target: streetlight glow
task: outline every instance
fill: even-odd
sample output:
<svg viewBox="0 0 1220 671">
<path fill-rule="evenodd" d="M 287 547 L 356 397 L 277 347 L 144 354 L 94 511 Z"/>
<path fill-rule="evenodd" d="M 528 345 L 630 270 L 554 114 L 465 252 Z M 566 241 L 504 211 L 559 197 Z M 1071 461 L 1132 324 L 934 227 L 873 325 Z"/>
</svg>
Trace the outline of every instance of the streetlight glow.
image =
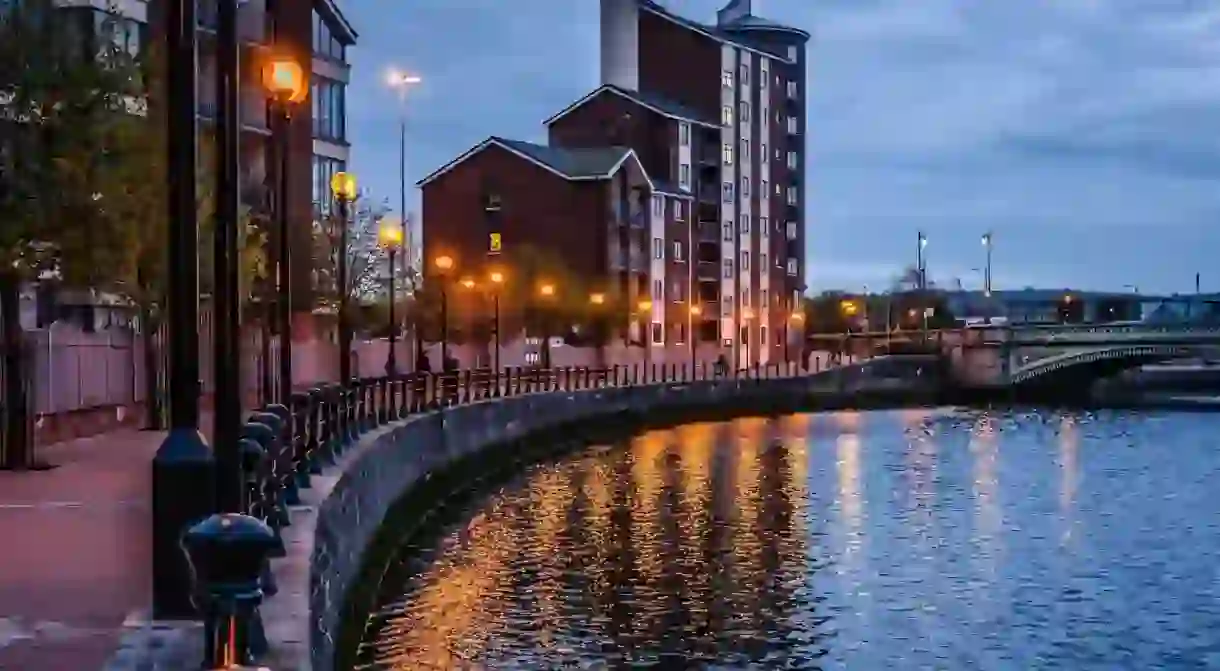
<svg viewBox="0 0 1220 671">
<path fill-rule="evenodd" d="M 496 284 L 500 284 L 504 282 L 504 274 L 498 271 L 494 271 L 489 274 L 489 278 L 492 283 Z"/>
<path fill-rule="evenodd" d="M 461 280 L 461 285 L 467 289 L 474 289 L 476 282 L 471 278 L 468 277 Z"/>
<path fill-rule="evenodd" d="M 647 312 L 651 310 L 653 305 L 651 300 L 644 299 L 640 300 L 637 306 L 641 312 Z"/>
<path fill-rule="evenodd" d="M 262 73 L 263 84 L 268 92 L 278 99 L 290 103 L 298 103 L 304 101 L 308 92 L 302 67 L 295 60 L 284 57 L 276 57 L 267 61 L 263 66 Z"/>
<path fill-rule="evenodd" d="M 540 286 L 539 291 L 542 296 L 547 297 L 552 297 L 555 293 L 555 286 L 549 283 L 545 283 Z"/>
<path fill-rule="evenodd" d="M 453 258 L 447 255 L 443 255 L 435 259 L 435 264 L 438 269 L 442 271 L 447 271 L 453 268 L 454 264 Z"/>
<path fill-rule="evenodd" d="M 388 220 L 382 220 L 379 227 L 378 234 L 378 241 L 381 247 L 388 249 L 396 249 L 400 248 L 403 242 L 403 238 L 401 226 L 396 221 Z"/>
<path fill-rule="evenodd" d="M 334 174 L 331 180 L 330 185 L 332 193 L 337 199 L 349 202 L 354 201 L 357 196 L 357 183 L 354 175 L 344 172 L 339 172 Z"/>
<path fill-rule="evenodd" d="M 592 293 L 589 298 L 591 303 L 595 305 L 600 305 L 604 304 L 605 300 L 605 295 L 601 293 Z"/>
<path fill-rule="evenodd" d="M 422 83 L 422 78 L 418 76 L 396 70 L 390 70 L 387 75 L 387 84 L 394 88 L 404 88 L 408 86 Z"/>
<path fill-rule="evenodd" d="M 689 308 L 690 314 L 694 316 L 699 316 L 702 312 L 700 306 L 694 305 Z"/>
</svg>

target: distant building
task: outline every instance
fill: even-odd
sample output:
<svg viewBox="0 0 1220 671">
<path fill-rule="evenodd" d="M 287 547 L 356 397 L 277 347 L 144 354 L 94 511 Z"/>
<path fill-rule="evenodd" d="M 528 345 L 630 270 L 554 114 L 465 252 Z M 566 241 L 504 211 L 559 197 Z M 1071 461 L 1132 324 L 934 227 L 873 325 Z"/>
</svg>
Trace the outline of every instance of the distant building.
<svg viewBox="0 0 1220 671">
<path fill-rule="evenodd" d="M 424 259 L 451 254 L 465 273 L 478 274 L 515 245 L 555 250 L 577 271 L 628 306 L 651 300 L 647 339 L 652 346 L 683 345 L 695 333 L 701 343 L 719 343 L 743 364 L 775 360 L 782 356 L 784 327 L 804 287 L 805 207 L 806 32 L 753 16 L 749 0 L 732 0 L 709 26 L 681 17 L 648 0 L 601 0 L 601 85 L 545 121 L 547 145 L 492 136 L 421 180 Z M 435 270 L 425 263 L 425 278 Z"/>
</svg>

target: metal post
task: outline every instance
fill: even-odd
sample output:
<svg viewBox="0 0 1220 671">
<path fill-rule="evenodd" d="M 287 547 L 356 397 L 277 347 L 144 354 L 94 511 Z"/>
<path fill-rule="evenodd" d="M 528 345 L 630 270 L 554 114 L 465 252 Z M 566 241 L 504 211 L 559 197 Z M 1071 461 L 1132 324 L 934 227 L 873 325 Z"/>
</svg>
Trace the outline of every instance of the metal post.
<svg viewBox="0 0 1220 671">
<path fill-rule="evenodd" d="M 390 326 L 389 337 L 389 349 L 385 366 L 387 375 L 392 376 L 397 373 L 396 352 L 396 336 L 397 326 L 395 306 L 396 299 L 395 290 L 395 274 L 396 246 L 390 245 L 388 250 L 390 274 L 389 283 L 389 322 Z"/>
<path fill-rule="evenodd" d="M 241 456 L 239 443 L 242 409 L 240 390 L 240 356 L 238 341 L 240 323 L 239 274 L 240 270 L 237 234 L 240 205 L 240 78 L 237 30 L 237 0 L 222 0 L 218 6 L 218 23 L 216 89 L 220 104 L 216 127 L 217 142 L 216 191 L 213 273 L 214 331 L 213 336 L 215 381 L 213 438 L 217 464 L 216 492 L 219 509 L 224 512 L 240 512 L 244 510 L 244 493 Z"/>
<path fill-rule="evenodd" d="M 348 277 L 348 204 L 345 197 L 339 196 L 337 200 L 340 227 L 338 257 L 338 277 L 339 309 L 338 322 L 339 334 L 340 380 L 342 385 L 347 385 L 351 378 L 351 341 L 352 337 L 348 311 L 349 296 Z"/>
<path fill-rule="evenodd" d="M 445 373 L 448 360 L 448 309 L 447 302 L 448 298 L 447 291 L 446 277 L 442 275 L 440 313 L 441 323 L 441 371 Z"/>
<path fill-rule="evenodd" d="M 292 268 L 288 206 L 290 191 L 288 174 L 289 156 L 289 134 L 291 115 L 291 102 L 283 101 L 276 104 L 276 119 L 278 128 L 273 131 L 276 141 L 277 151 L 278 189 L 277 212 L 279 237 L 278 242 L 278 301 L 280 329 L 279 398 L 281 403 L 286 403 L 293 393 L 292 352 L 292 320 L 293 304 L 291 280 Z"/>
<path fill-rule="evenodd" d="M 174 0 L 167 3 L 166 31 L 167 85 L 166 117 L 169 140 L 167 150 L 168 299 L 166 324 L 169 349 L 169 400 L 170 430 L 153 461 L 152 495 L 153 503 L 153 612 L 157 618 L 190 617 L 196 612 L 191 599 L 191 569 L 178 543 L 185 528 L 214 511 L 214 464 L 212 452 L 199 431 L 198 238 L 196 179 L 196 131 L 197 47 L 196 4 L 194 0 Z"/>
<path fill-rule="evenodd" d="M 500 315 L 499 292 L 494 290 L 493 295 L 493 329 L 494 345 L 495 349 L 494 354 L 494 363 L 496 391 L 494 395 L 499 396 L 500 367 L 501 355 L 500 332 Z"/>
</svg>

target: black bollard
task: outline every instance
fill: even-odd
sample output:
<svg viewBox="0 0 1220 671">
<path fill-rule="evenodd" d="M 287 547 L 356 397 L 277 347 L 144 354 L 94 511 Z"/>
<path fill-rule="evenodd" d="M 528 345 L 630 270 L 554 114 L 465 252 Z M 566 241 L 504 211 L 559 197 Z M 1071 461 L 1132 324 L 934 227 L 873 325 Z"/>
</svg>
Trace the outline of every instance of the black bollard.
<svg viewBox="0 0 1220 671">
<path fill-rule="evenodd" d="M 287 401 L 291 405 L 269 404 L 264 411 L 276 416 L 280 420 L 277 452 L 273 456 L 273 472 L 278 488 L 278 504 L 284 507 L 299 500 L 296 478 L 296 463 L 298 451 L 296 443 L 298 437 L 296 417 L 293 410 L 302 394 L 295 391 Z"/>
<path fill-rule="evenodd" d="M 204 616 L 205 642 L 203 669 L 226 669 L 254 663 L 254 648 L 259 647 L 262 631 L 257 609 L 264 595 L 262 579 L 270 553 L 277 547 L 277 540 L 272 530 L 264 523 L 250 516 L 229 513 L 210 516 L 189 529 L 183 536 L 182 545 L 194 574 L 196 602 Z"/>
</svg>

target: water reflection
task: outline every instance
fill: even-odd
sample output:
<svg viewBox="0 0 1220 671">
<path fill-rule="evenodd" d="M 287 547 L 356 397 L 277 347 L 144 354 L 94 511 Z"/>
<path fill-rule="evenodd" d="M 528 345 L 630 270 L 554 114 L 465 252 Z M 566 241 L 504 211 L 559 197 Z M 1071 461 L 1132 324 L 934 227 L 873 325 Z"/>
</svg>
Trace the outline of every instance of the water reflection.
<svg viewBox="0 0 1220 671">
<path fill-rule="evenodd" d="M 1220 592 L 1211 557 L 1220 549 L 1213 481 L 1220 473 L 1210 429 L 1195 416 L 1057 415 L 925 411 L 896 413 L 846 413 L 693 425 L 641 435 L 626 445 L 594 447 L 561 463 L 537 467 L 475 506 L 465 522 L 409 551 L 387 581 L 385 601 L 368 625 L 359 669 L 732 668 L 867 669 L 1204 669 L 1220 663 Z M 1149 438 L 1159 447 L 1174 440 L 1174 459 L 1149 454 Z"/>
</svg>

